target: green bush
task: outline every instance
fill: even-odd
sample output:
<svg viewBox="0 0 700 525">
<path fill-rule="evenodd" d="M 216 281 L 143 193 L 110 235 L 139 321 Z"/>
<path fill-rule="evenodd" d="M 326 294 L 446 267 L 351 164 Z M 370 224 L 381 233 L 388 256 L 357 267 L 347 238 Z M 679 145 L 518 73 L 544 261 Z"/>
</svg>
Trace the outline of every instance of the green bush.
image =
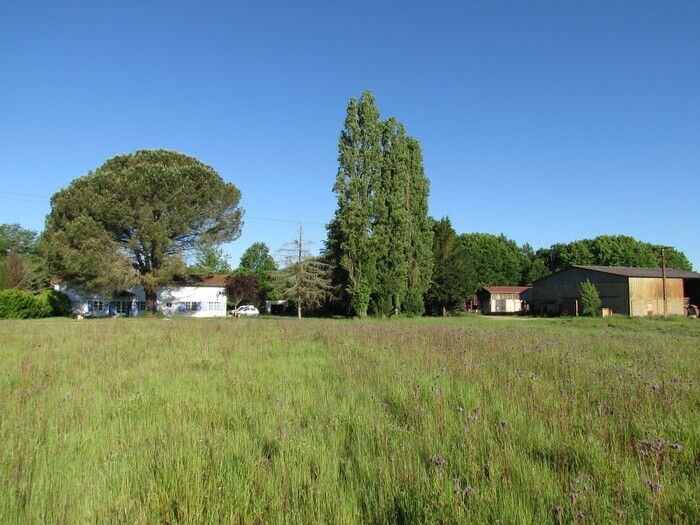
<svg viewBox="0 0 700 525">
<path fill-rule="evenodd" d="M 44 290 L 37 296 L 40 300 L 48 302 L 52 310 L 52 314 L 50 315 L 63 317 L 70 316 L 72 312 L 72 305 L 70 299 L 65 294 L 52 290 Z"/>
<path fill-rule="evenodd" d="M 15 289 L 0 290 L 0 318 L 10 319 L 8 318 L 21 319 L 48 317 L 52 315 L 53 309 L 49 302 L 48 298 L 39 296 L 23 291 Z"/>
<path fill-rule="evenodd" d="M 594 284 L 587 280 L 580 284 L 580 302 L 582 309 L 583 315 L 598 316 L 601 314 L 602 302 L 597 289 Z"/>
</svg>

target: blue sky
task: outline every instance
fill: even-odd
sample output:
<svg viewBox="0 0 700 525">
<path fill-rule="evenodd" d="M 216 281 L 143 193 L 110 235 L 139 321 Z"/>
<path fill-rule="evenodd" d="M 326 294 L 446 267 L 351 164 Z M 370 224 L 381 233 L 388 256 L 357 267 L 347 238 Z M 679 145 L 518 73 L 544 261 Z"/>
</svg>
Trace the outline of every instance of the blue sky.
<svg viewBox="0 0 700 525">
<path fill-rule="evenodd" d="M 296 220 L 304 222 L 308 236 L 320 244 L 336 205 L 331 189 L 337 168 L 337 142 L 348 98 L 373 89 L 383 116 L 396 116 L 423 145 L 426 171 L 431 181 L 430 213 L 437 218 L 449 214 L 457 231 L 501 233 L 537 247 L 603 234 L 629 234 L 646 241 L 672 245 L 686 252 L 696 269 L 700 268 L 700 217 L 700 3 L 696 1 L 572 2 L 401 2 L 121 2 L 4 2 L 0 22 L 0 222 L 15 222 L 41 230 L 51 194 L 115 155 L 146 148 L 167 148 L 194 155 L 242 189 L 246 220 L 241 238 L 225 247 L 235 265 L 247 245 L 263 240 L 274 250 L 294 236 Z"/>
</svg>

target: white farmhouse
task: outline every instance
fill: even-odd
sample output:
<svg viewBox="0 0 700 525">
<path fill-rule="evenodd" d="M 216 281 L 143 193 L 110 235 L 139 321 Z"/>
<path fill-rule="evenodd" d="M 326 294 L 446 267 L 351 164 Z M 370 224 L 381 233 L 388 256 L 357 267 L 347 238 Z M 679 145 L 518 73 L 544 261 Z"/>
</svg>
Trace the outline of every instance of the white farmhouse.
<svg viewBox="0 0 700 525">
<path fill-rule="evenodd" d="M 191 317 L 225 317 L 227 298 L 225 284 L 227 275 L 208 275 L 204 276 L 187 276 L 176 279 L 172 285 L 157 287 L 157 310 L 167 315 Z M 135 316 L 145 312 L 145 295 L 142 286 L 116 291 L 109 295 L 91 294 L 74 287 L 55 284 L 54 289 L 67 295 L 72 303 L 74 314 L 92 317 L 123 316 Z"/>
</svg>

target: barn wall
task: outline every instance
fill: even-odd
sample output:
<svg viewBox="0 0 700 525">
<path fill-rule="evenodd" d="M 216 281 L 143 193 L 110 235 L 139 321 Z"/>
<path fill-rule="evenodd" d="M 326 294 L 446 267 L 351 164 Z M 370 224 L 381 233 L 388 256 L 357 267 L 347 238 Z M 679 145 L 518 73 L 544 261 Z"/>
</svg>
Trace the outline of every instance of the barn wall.
<svg viewBox="0 0 700 525">
<path fill-rule="evenodd" d="M 632 310 L 630 315 L 634 316 L 663 315 L 663 280 L 660 278 L 629 278 L 630 302 Z M 666 295 L 668 303 L 668 315 L 684 315 L 683 300 L 683 280 L 676 278 L 666 278 Z"/>
<path fill-rule="evenodd" d="M 604 308 L 609 308 L 615 313 L 629 315 L 629 307 L 628 283 L 626 277 L 579 268 L 571 268 L 541 279 L 533 284 L 533 304 L 535 309 L 546 313 L 575 315 L 575 302 L 580 296 L 580 284 L 588 279 L 597 287 Z"/>
<path fill-rule="evenodd" d="M 685 279 L 685 291 L 684 295 L 689 299 L 690 304 L 696 305 L 700 305 L 700 279 Z"/>
</svg>

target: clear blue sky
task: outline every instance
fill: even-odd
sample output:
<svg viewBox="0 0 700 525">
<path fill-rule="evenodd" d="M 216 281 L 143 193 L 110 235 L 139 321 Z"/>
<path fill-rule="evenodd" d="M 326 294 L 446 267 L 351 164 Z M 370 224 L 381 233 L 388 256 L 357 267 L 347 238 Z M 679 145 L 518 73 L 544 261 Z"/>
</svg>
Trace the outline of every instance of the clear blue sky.
<svg viewBox="0 0 700 525">
<path fill-rule="evenodd" d="M 318 2 L 4 2 L 0 19 L 0 222 L 15 222 L 40 230 L 49 205 L 46 197 L 115 155 L 146 148 L 168 148 L 190 154 L 207 163 L 242 190 L 246 219 L 241 239 L 225 247 L 234 264 L 249 244 L 264 240 L 274 251 L 294 235 L 294 221 L 304 221 L 309 236 L 320 243 L 336 205 L 331 189 L 337 167 L 337 142 L 348 98 L 371 88 L 384 117 L 396 116 L 423 145 L 426 171 L 431 181 L 430 212 L 435 218 L 449 214 L 457 231 L 501 233 L 536 247 L 603 234 L 628 234 L 649 242 L 670 244 L 686 252 L 697 270 L 700 266 L 700 7 L 699 1 L 484 2 Z"/>
</svg>

